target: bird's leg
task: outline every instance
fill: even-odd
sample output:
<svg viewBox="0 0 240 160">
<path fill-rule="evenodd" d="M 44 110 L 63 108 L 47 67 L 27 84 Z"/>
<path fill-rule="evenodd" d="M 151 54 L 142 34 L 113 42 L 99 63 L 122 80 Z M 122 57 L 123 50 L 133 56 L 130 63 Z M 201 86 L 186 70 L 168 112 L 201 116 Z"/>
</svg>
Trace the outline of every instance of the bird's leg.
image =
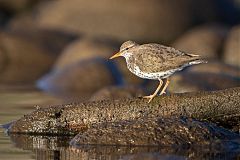
<svg viewBox="0 0 240 160">
<path fill-rule="evenodd" d="M 159 84 L 155 92 L 152 94 L 148 96 L 144 96 L 143 98 L 145 98 L 149 99 L 148 103 L 150 103 L 152 99 L 156 96 L 160 89 L 163 83 L 163 82 L 160 78 L 159 80 Z"/>
<path fill-rule="evenodd" d="M 170 82 L 169 77 L 168 79 L 167 77 L 166 82 L 161 92 L 160 91 L 160 95 L 164 94 L 166 89 Z"/>
</svg>

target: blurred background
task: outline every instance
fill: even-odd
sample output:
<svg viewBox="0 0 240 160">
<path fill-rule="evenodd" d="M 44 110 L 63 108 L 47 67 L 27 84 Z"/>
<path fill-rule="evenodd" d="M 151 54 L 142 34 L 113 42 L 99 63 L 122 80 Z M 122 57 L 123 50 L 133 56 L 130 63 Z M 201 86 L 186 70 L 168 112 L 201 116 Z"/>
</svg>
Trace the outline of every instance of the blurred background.
<svg viewBox="0 0 240 160">
<path fill-rule="evenodd" d="M 123 57 L 113 61 L 107 59 L 116 52 L 124 41 L 131 40 L 141 43 L 158 43 L 174 47 L 185 52 L 201 55 L 208 60 L 209 64 L 197 65 L 189 68 L 172 76 L 168 92 L 192 92 L 202 90 L 215 90 L 239 86 L 240 72 L 240 0 L 203 0 L 199 1 L 187 0 L 123 0 L 117 1 L 107 0 L 97 1 L 71 0 L 71 2 L 62 0 L 0 0 L 0 88 L 2 93 L 9 91 L 42 91 L 48 95 L 57 97 L 64 101 L 80 101 L 106 99 L 113 99 L 127 97 L 134 97 L 152 92 L 156 88 L 157 82 L 143 80 L 131 74 L 127 69 Z"/>
<path fill-rule="evenodd" d="M 0 0 L 0 124 L 15 120 L 32 111 L 39 105 L 40 107 L 74 102 L 91 101 L 105 99 L 130 98 L 148 94 L 155 90 L 158 82 L 140 79 L 128 71 L 125 61 L 122 57 L 112 61 L 107 59 L 119 50 L 120 45 L 125 41 L 130 40 L 140 43 L 160 43 L 193 54 L 199 54 L 209 61 L 209 64 L 195 65 L 173 75 L 167 93 L 175 93 L 218 90 L 233 87 L 240 86 L 240 0 L 118 0 L 87 0 L 73 0 L 69 1 L 63 0 Z M 35 159 L 39 154 L 13 147 L 10 139 L 0 132 L 0 159 Z"/>
</svg>

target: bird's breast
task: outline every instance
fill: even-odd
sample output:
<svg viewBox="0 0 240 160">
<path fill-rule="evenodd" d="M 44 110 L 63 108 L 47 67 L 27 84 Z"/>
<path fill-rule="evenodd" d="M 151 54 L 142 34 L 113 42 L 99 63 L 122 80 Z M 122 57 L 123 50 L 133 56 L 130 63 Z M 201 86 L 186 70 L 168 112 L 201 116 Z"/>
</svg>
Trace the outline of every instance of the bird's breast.
<svg viewBox="0 0 240 160">
<path fill-rule="evenodd" d="M 127 67 L 132 73 L 141 78 L 146 79 L 154 79 L 154 80 L 167 78 L 168 77 L 174 73 L 174 72 L 178 70 L 177 69 L 167 70 L 168 71 L 154 72 L 155 73 L 150 72 L 146 72 L 142 71 L 138 65 L 132 61 L 131 62 L 127 61 Z"/>
</svg>

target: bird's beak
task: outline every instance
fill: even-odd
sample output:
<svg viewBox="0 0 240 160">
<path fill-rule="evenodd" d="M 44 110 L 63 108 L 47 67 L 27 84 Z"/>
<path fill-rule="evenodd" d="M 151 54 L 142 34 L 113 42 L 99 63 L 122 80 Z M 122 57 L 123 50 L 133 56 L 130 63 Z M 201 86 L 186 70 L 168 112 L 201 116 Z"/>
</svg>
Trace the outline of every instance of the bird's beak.
<svg viewBox="0 0 240 160">
<path fill-rule="evenodd" d="M 115 54 L 111 57 L 108 59 L 113 59 L 117 57 L 121 56 L 121 52 L 119 52 Z"/>
</svg>

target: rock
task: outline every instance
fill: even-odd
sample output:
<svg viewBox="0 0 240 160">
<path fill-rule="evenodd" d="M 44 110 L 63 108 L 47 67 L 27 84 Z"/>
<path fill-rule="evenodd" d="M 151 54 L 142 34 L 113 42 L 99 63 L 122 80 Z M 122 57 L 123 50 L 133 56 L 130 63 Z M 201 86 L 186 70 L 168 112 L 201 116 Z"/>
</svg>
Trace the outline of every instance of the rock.
<svg viewBox="0 0 240 160">
<path fill-rule="evenodd" d="M 105 86 L 113 85 L 115 82 L 111 72 L 106 64 L 105 60 L 101 59 L 90 59 L 92 60 L 81 61 L 77 63 L 73 63 L 73 64 L 63 68 L 64 69 L 54 69 L 49 73 L 43 77 L 38 81 L 38 87 L 44 90 L 52 93 L 61 95 L 63 94 L 65 98 L 72 98 L 77 97 L 78 101 L 86 100 L 89 99 L 92 94 L 98 90 Z"/>
<path fill-rule="evenodd" d="M 227 63 L 228 64 L 233 65 L 239 67 L 240 67 L 240 24 L 239 26 L 235 26 L 230 32 L 228 37 L 226 41 L 226 44 L 224 50 L 223 61 Z"/>
<path fill-rule="evenodd" d="M 127 0 L 121 1 L 117 1 L 105 0 L 100 3 L 96 3 L 95 1 L 73 0 L 69 3 L 63 0 L 58 1 L 53 1 L 45 3 L 39 6 L 37 15 L 36 16 L 36 21 L 41 27 L 58 29 L 74 31 L 79 33 L 83 33 L 87 35 L 101 37 L 108 37 L 123 41 L 130 39 L 140 41 L 169 41 L 180 35 L 182 31 L 186 30 L 192 23 L 191 1 L 187 0 L 170 1 L 162 0 L 150 0 L 146 1 L 142 0 L 128 1 Z"/>
<path fill-rule="evenodd" d="M 21 11 L 25 9 L 31 5 L 31 3 L 38 1 L 36 0 L 32 1 L 34 0 L 1 0 L 0 3 L 0 7 L 6 11 L 11 12 L 16 12 Z"/>
<path fill-rule="evenodd" d="M 220 53 L 223 43 L 224 39 L 226 36 L 227 32 L 227 28 L 220 25 L 211 25 L 207 25 L 199 26 L 192 29 L 188 31 L 177 39 L 173 44 L 173 46 L 177 49 L 184 51 L 188 53 L 197 54 L 202 56 L 205 58 L 212 58 L 216 59 L 220 58 Z"/>
<path fill-rule="evenodd" d="M 138 97 L 144 95 L 143 91 L 139 88 L 132 86 L 113 86 L 109 87 L 105 87 L 101 89 L 95 93 L 91 96 L 90 101 L 104 100 L 105 99 L 113 100 L 125 98 L 129 98 Z"/>
<path fill-rule="evenodd" d="M 239 68 L 232 66 L 226 64 L 220 61 L 209 61 L 208 63 L 199 65 L 195 65 L 190 67 L 186 70 L 173 75 L 170 79 L 171 79 L 171 85 L 169 85 L 168 90 L 169 92 L 176 93 L 189 92 L 193 92 L 203 90 L 217 90 L 229 88 L 237 86 L 240 86 L 240 72 Z"/>
<path fill-rule="evenodd" d="M 34 30 L 38 30 L 40 28 L 39 25 L 36 24 L 34 20 L 35 18 L 35 14 L 32 13 L 31 10 L 29 11 L 27 11 L 23 13 L 14 15 L 8 22 L 6 25 L 6 29 L 14 31 L 21 31 L 25 32 Z"/>
<path fill-rule="evenodd" d="M 57 57 L 65 46 L 77 38 L 78 36 L 71 33 L 63 32 L 55 31 L 57 30 L 42 29 L 36 26 L 32 19 L 32 17 L 28 14 L 23 15 L 14 17 L 7 25 L 5 30 L 1 32 L 3 32 L 1 38 L 3 42 L 1 49 L 5 51 L 0 51 L 0 74 L 4 76 L 0 77 L 0 82 L 9 83 L 32 83 L 38 79 L 46 73 L 50 68 L 55 61 Z M 1 72 L 1 67 L 6 65 L 4 73 Z M 2 55 L 1 52 L 3 52 L 5 56 Z M 5 57 L 5 60 L 2 59 Z M 6 60 L 9 59 L 10 61 Z"/>
<path fill-rule="evenodd" d="M 32 42 L 36 43 L 40 45 L 45 49 L 57 55 L 59 55 L 66 46 L 81 36 L 77 35 L 70 32 L 66 32 L 57 30 L 45 29 L 38 27 L 34 21 L 34 16 L 29 13 L 25 13 L 25 14 L 18 15 L 11 19 L 8 23 L 6 27 L 7 31 L 14 34 L 25 38 Z"/>
<path fill-rule="evenodd" d="M 64 68 L 65 67 L 74 63 L 89 59 L 94 59 L 98 57 L 101 57 L 107 59 L 114 53 L 117 52 L 118 49 L 108 42 L 107 41 L 89 38 L 82 38 L 73 42 L 66 47 L 63 51 L 55 64 L 55 68 L 60 69 Z"/>
<path fill-rule="evenodd" d="M 17 35 L 20 36 L 24 37 L 30 41 L 35 43 L 39 45 L 44 49 L 52 53 L 57 56 L 59 56 L 63 49 L 69 44 L 73 41 L 78 38 L 78 36 L 70 33 L 58 31 L 42 29 L 37 29 L 33 30 L 30 30 L 26 32 L 24 32 L 21 30 L 15 31 L 17 30 L 11 31 L 8 32 L 12 32 Z"/>
<path fill-rule="evenodd" d="M 38 44 L 30 41 L 24 37 L 18 36 L 12 33 L 1 31 L 0 36 L 0 63 L 1 61 L 0 68 L 0 83 L 14 84 L 25 83 L 32 83 L 41 76 L 48 71 L 54 62 L 56 58 L 56 56 L 50 52 L 49 52 L 43 48 Z"/>
<path fill-rule="evenodd" d="M 218 91 L 204 92 L 191 93 L 173 94 L 169 96 L 163 95 L 155 98 L 148 104 L 146 99 L 139 98 L 115 100 L 115 101 L 106 100 L 82 103 L 74 103 L 43 108 L 38 109 L 24 116 L 11 124 L 8 130 L 11 134 L 16 134 L 20 133 L 25 134 L 52 135 L 75 135 L 78 133 L 86 131 L 91 125 L 109 122 L 114 122 L 139 119 L 149 117 L 157 117 L 182 116 L 195 118 L 199 120 L 210 121 L 226 128 L 233 129 L 238 132 L 239 128 L 240 110 L 239 106 L 240 100 L 239 98 L 240 94 L 240 87 Z"/>
<path fill-rule="evenodd" d="M 62 63 L 61 63 L 64 67 L 55 68 L 49 73 L 43 77 L 38 81 L 38 86 L 39 88 L 52 93 L 60 95 L 64 93 L 64 97 L 67 97 L 73 100 L 77 97 L 77 101 L 80 101 L 89 99 L 91 95 L 100 89 L 107 86 L 116 85 L 129 85 L 133 84 L 136 85 L 140 85 L 145 81 L 135 76 L 127 69 L 125 61 L 123 59 L 117 62 L 111 61 L 105 58 L 96 57 L 96 58 L 81 60 L 72 64 L 68 64 L 66 63 L 71 62 L 71 58 Z M 77 59 L 73 59 L 73 61 L 77 61 Z"/>
<path fill-rule="evenodd" d="M 0 73 L 4 72 L 4 70 L 7 64 L 7 56 L 5 52 L 3 52 L 0 48 Z"/>
<path fill-rule="evenodd" d="M 124 58 L 115 61 L 109 60 L 109 57 L 118 51 L 119 49 L 115 47 L 115 43 L 104 39 L 100 40 L 91 38 L 82 38 L 72 43 L 66 48 L 58 59 L 53 70 L 47 75 L 39 81 L 38 86 L 42 89 L 55 93 L 55 90 L 62 93 L 68 93 L 73 96 L 82 97 L 86 97 L 83 100 L 87 99 L 95 92 L 104 87 L 111 85 L 122 85 L 127 84 L 141 85 L 144 81 L 131 73 L 127 68 Z M 103 80 L 102 82 L 99 82 L 99 78 Z M 98 81 L 96 85 L 95 83 L 96 79 Z M 97 87 L 93 86 L 97 85 Z M 71 72 L 68 71 L 71 70 Z M 76 80 L 73 79 L 76 78 Z"/>
<path fill-rule="evenodd" d="M 239 77 L 234 77 L 229 75 L 219 74 L 208 72 L 182 72 L 182 73 L 172 76 L 171 79 L 170 84 L 168 88 L 168 91 L 172 93 L 195 92 L 198 91 L 209 91 L 225 89 L 240 86 L 240 81 Z"/>
<path fill-rule="evenodd" d="M 240 147 L 240 136 L 237 134 L 216 126 L 189 118 L 183 117 L 169 117 L 165 118 L 147 118 L 109 123 L 95 124 L 90 127 L 87 131 L 79 133 L 78 135 L 71 140 L 70 144 L 74 146 L 85 145 L 94 145 L 98 144 L 103 145 L 113 145 L 136 146 L 177 146 L 185 148 L 185 147 L 204 146 L 207 148 L 211 146 L 212 150 L 224 150 L 223 148 L 227 149 L 225 141 L 226 142 L 234 144 L 236 141 L 236 146 Z"/>
<path fill-rule="evenodd" d="M 236 67 L 229 65 L 226 64 L 220 61 L 209 61 L 208 63 L 199 65 L 196 65 L 189 67 L 187 71 L 192 72 L 203 73 L 201 72 L 209 73 L 209 77 L 212 74 L 218 74 L 227 75 L 233 77 L 240 78 L 240 69 Z"/>
</svg>

